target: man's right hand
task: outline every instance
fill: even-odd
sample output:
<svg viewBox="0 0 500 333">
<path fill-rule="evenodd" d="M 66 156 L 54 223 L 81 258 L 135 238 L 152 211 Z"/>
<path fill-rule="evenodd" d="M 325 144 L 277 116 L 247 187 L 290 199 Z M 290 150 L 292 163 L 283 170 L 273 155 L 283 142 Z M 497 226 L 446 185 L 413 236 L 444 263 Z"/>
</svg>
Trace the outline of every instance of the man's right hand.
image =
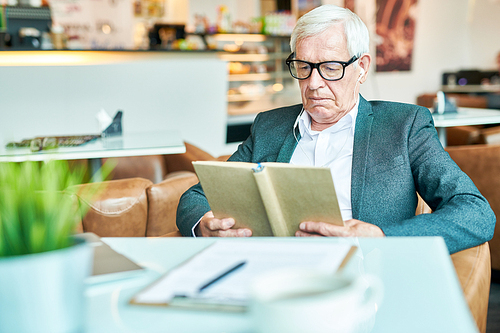
<svg viewBox="0 0 500 333">
<path fill-rule="evenodd" d="M 209 210 L 202 218 L 195 230 L 196 236 L 211 237 L 250 237 L 252 234 L 252 230 L 244 228 L 240 229 L 232 229 L 236 221 L 232 218 L 228 218 L 220 219 L 215 218 L 213 212 Z"/>
</svg>

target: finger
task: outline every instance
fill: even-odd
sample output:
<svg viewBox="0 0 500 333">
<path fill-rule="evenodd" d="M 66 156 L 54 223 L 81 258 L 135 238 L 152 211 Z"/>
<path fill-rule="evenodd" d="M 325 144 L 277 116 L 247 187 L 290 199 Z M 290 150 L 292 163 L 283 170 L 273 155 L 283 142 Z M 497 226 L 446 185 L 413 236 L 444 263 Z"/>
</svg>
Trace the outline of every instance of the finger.
<svg viewBox="0 0 500 333">
<path fill-rule="evenodd" d="M 235 222 L 234 219 L 230 218 L 220 219 L 213 218 L 206 220 L 205 224 L 207 229 L 211 230 L 209 231 L 227 230 L 234 226 Z"/>
<path fill-rule="evenodd" d="M 348 229 L 342 226 L 339 226 L 328 223 L 320 222 L 302 222 L 299 226 L 300 230 L 309 233 L 314 233 L 325 236 L 337 236 L 344 237 L 348 235 Z"/>
<path fill-rule="evenodd" d="M 233 232 L 236 231 L 231 229 L 227 230 L 224 230 L 220 228 L 217 227 L 218 222 L 220 225 L 220 220 L 214 219 L 213 220 L 209 220 L 206 224 L 201 226 L 202 227 L 201 232 L 202 232 L 202 236 L 207 237 L 224 237 L 219 233 L 229 231 Z M 208 226 L 209 222 L 212 225 L 210 226 L 216 228 L 212 230 Z"/>
<path fill-rule="evenodd" d="M 295 236 L 298 237 L 321 237 L 321 236 L 317 234 L 313 234 L 298 230 L 297 232 L 296 230 Z"/>
<path fill-rule="evenodd" d="M 221 237 L 249 237 L 252 235 L 252 231 L 249 229 L 230 229 L 228 230 L 221 230 L 218 232 L 218 236 Z"/>
<path fill-rule="evenodd" d="M 384 237 L 385 235 L 381 228 L 373 224 L 361 221 L 354 219 L 345 221 L 345 224 L 352 236 L 367 237 Z"/>
</svg>

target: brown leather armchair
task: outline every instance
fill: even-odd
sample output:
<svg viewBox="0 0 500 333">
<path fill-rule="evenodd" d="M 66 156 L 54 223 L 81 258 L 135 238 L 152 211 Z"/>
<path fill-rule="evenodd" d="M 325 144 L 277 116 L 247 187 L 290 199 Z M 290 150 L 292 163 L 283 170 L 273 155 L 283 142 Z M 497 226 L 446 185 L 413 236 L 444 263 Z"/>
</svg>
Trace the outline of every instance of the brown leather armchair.
<svg viewBox="0 0 500 333">
<path fill-rule="evenodd" d="M 96 184 L 83 184 L 71 187 L 69 191 L 74 192 L 77 198 L 76 202 L 82 212 L 86 212 L 81 221 L 81 225 L 77 229 L 81 232 L 92 232 L 102 237 L 130 237 L 163 236 L 170 233 L 176 234 L 177 228 L 175 223 L 177 206 L 181 195 L 191 186 L 197 183 L 198 179 L 194 173 L 185 171 L 170 174 L 164 181 L 154 185 L 150 180 L 139 178 L 131 178 L 107 181 L 97 183 L 100 187 L 97 197 L 90 202 L 86 198 L 84 194 Z"/>
<path fill-rule="evenodd" d="M 480 332 L 486 332 L 487 317 L 491 276 L 490 251 L 488 241 L 479 246 L 464 250 L 451 255 L 452 260 L 466 300 Z"/>
<path fill-rule="evenodd" d="M 466 300 L 478 328 L 481 333 L 486 332 L 486 328 L 488 307 L 491 278 L 491 271 L 490 250 L 488 242 L 478 246 L 452 254 L 451 258 L 454 266 Z M 416 214 L 433 213 L 430 208 L 420 196 L 418 196 L 418 202 Z"/>
<path fill-rule="evenodd" d="M 96 184 L 85 184 L 74 187 L 70 190 L 77 194 L 77 203 L 82 211 L 88 211 L 83 218 L 78 228 L 79 232 L 93 232 L 102 237 L 115 237 L 124 236 L 133 237 L 156 236 L 181 236 L 176 226 L 176 210 L 181 195 L 190 187 L 198 182 L 191 162 L 197 160 L 226 160 L 229 156 L 216 158 L 192 144 L 186 143 L 186 152 L 182 154 L 146 156 L 115 158 L 116 166 L 111 175 L 112 180 L 101 182 L 102 188 L 98 197 L 92 202 L 87 202 L 82 194 Z"/>
</svg>

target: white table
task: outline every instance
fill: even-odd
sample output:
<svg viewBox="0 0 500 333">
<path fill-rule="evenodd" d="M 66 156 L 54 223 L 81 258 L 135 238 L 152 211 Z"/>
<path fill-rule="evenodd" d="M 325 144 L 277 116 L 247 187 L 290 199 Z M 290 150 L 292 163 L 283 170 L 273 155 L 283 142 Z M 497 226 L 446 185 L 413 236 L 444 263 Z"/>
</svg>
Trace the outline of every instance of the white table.
<svg viewBox="0 0 500 333">
<path fill-rule="evenodd" d="M 439 138 L 443 146 L 445 148 L 447 144 L 446 133 L 446 127 L 480 125 L 495 124 L 500 123 L 500 110 L 477 108 L 471 108 L 459 107 L 457 113 L 433 114 L 434 124 L 438 132 Z"/>
<path fill-rule="evenodd" d="M 61 147 L 54 149 L 44 150 L 37 152 L 31 152 L 29 148 L 7 148 L 4 146 L 0 146 L 0 162 L 48 161 L 49 160 L 66 160 L 89 159 L 90 163 L 91 174 L 95 175 L 97 170 L 101 167 L 101 158 L 121 157 L 155 155 L 172 154 L 184 153 L 186 150 L 180 135 L 177 131 L 164 131 L 160 132 L 142 132 L 130 133 L 126 132 L 119 136 L 100 138 L 75 147 Z"/>
<path fill-rule="evenodd" d="M 452 263 L 443 240 L 438 237 L 390 237 L 359 239 L 359 251 L 346 266 L 343 274 L 357 275 L 361 272 L 373 274 L 381 278 L 384 285 L 384 298 L 376 315 L 372 333 L 470 332 L 478 332 L 465 300 Z M 210 333 L 253 332 L 253 324 L 248 313 L 227 313 L 212 311 L 185 310 L 163 307 L 132 305 L 128 303 L 133 295 L 171 269 L 212 243 L 215 239 L 169 238 L 102 238 L 111 247 L 148 269 L 143 273 L 127 279 L 88 286 L 86 294 L 87 304 L 86 333 L 141 332 L 199 332 Z M 312 239 L 290 238 L 272 238 L 276 241 L 308 242 L 337 242 L 346 240 L 330 238 Z M 245 242 L 257 240 L 251 238 L 239 240 Z"/>
</svg>

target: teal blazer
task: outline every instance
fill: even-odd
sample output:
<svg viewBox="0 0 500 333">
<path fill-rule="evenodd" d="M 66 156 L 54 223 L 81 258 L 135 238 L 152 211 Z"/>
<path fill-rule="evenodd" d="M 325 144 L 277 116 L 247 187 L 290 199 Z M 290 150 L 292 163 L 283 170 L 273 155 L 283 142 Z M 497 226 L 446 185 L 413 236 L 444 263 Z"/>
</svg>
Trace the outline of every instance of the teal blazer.
<svg viewBox="0 0 500 333">
<path fill-rule="evenodd" d="M 496 219 L 492 209 L 468 176 L 456 165 L 441 145 L 429 110 L 423 107 L 408 104 L 380 101 L 366 101 L 361 95 L 356 123 L 353 152 L 351 188 L 352 218 L 378 225 L 387 236 L 442 236 L 451 253 L 478 245 L 492 238 Z M 293 130 L 299 138 L 298 128 L 292 128 L 302 108 L 301 104 L 264 112 L 257 115 L 251 129 L 251 134 L 228 160 L 251 162 L 289 162 L 297 145 Z M 177 225 L 183 236 L 190 236 L 192 227 L 210 208 L 201 187 L 198 183 L 188 190 L 180 199 L 177 214 Z M 417 201 L 417 191 L 432 209 L 434 213 L 415 216 Z"/>
</svg>

